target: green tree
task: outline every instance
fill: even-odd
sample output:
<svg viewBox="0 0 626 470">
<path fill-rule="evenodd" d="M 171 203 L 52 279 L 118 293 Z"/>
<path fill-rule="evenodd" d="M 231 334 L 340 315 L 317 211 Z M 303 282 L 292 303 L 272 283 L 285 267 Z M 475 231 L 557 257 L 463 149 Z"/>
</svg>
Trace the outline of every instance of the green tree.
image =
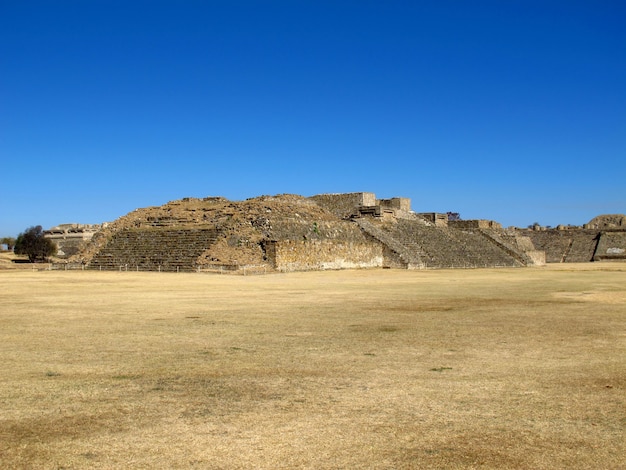
<svg viewBox="0 0 626 470">
<path fill-rule="evenodd" d="M 18 235 L 15 243 L 14 252 L 17 254 L 27 255 L 31 262 L 46 261 L 48 257 L 54 255 L 56 252 L 56 248 L 53 242 L 45 237 L 41 226 L 34 226 L 29 228 L 24 232 Z"/>
<path fill-rule="evenodd" d="M 16 239 L 12 237 L 2 237 L 4 238 L 0 239 L 0 244 L 8 246 L 7 247 L 7 251 L 12 251 L 15 245 Z"/>
</svg>

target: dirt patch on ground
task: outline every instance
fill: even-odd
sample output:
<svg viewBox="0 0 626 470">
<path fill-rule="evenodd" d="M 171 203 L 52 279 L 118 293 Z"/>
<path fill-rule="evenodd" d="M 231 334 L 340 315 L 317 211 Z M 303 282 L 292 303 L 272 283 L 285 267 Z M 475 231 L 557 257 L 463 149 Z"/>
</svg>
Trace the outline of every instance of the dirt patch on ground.
<svg viewBox="0 0 626 470">
<path fill-rule="evenodd" d="M 555 298 L 569 299 L 584 302 L 602 303 L 611 304 L 617 304 L 626 305 L 626 292 L 617 292 L 595 291 L 590 291 L 588 292 L 563 292 L 555 293 Z"/>
</svg>

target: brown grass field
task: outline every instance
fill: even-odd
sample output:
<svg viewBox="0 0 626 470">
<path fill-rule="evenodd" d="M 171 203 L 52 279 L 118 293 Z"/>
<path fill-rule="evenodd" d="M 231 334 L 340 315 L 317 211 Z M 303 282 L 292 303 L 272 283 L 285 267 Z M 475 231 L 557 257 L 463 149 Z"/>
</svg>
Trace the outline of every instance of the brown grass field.
<svg viewBox="0 0 626 470">
<path fill-rule="evenodd" d="M 626 469 L 626 263 L 589 264 L 583 265 L 553 265 L 541 268 L 425 271 L 373 270 L 296 273 L 246 277 L 192 274 L 0 270 L 0 468 L 47 469 L 117 468 L 284 469 L 403 469 L 454 468 L 517 469 Z"/>
</svg>

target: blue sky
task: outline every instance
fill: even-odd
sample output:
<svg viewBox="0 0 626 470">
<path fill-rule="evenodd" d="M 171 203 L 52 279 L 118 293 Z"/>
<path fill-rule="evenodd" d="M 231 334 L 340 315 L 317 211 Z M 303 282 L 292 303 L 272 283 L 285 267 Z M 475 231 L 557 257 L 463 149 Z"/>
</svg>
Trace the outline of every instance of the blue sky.
<svg viewBox="0 0 626 470">
<path fill-rule="evenodd" d="M 320 193 L 370 191 L 381 197 L 411 197 L 414 211 L 459 212 L 464 219 L 481 218 L 497 220 L 505 226 L 581 224 L 602 213 L 626 213 L 626 1 L 588 1 L 367 1 L 243 1 L 18 1 L 0 0 L 0 159 L 2 163 L 0 236 L 14 236 L 29 226 L 111 221 L 139 207 L 154 206 L 185 197 L 223 196 L 236 201 L 265 194 L 293 193 L 308 196 Z"/>
</svg>

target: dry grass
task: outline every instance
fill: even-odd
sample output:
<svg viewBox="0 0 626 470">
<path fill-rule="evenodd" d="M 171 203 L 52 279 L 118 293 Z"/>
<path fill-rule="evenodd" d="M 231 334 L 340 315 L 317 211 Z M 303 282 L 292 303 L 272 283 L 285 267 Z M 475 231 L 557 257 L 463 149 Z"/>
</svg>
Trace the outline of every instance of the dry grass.
<svg viewBox="0 0 626 470">
<path fill-rule="evenodd" d="M 26 265 L 27 257 L 25 256 L 18 256 L 11 252 L 4 251 L 0 251 L 0 271 L 11 269 L 25 269 Z M 23 261 L 23 263 L 13 263 L 14 259 L 15 260 Z"/>
<path fill-rule="evenodd" d="M 404 271 L 387 270 L 302 273 L 247 277 L 190 274 L 0 271 L 0 355 L 3 367 L 0 383 L 0 468 L 352 468 L 608 468 L 625 468 L 626 304 L 626 264 L 554 265 L 535 269 Z"/>
</svg>

